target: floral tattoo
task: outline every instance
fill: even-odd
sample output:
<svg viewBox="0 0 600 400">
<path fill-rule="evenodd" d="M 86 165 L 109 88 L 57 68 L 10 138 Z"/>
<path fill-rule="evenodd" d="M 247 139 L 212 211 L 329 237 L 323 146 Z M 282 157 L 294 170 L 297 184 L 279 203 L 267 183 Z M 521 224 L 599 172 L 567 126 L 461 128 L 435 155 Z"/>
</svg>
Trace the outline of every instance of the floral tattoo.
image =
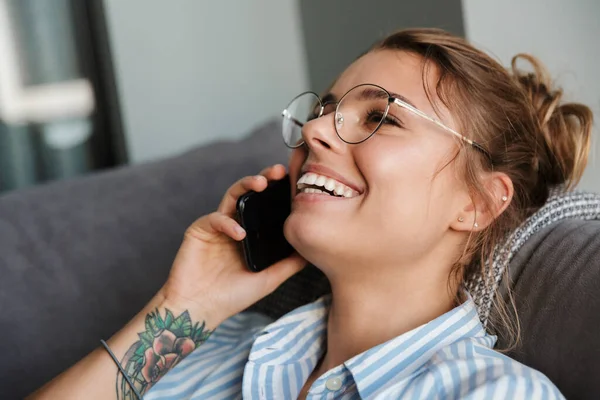
<svg viewBox="0 0 600 400">
<path fill-rule="evenodd" d="M 166 308 L 164 320 L 157 309 L 145 317 L 145 331 L 138 334 L 140 340 L 133 344 L 125 355 L 121 363 L 135 387 L 143 396 L 155 383 L 179 362 L 208 339 L 212 332 L 205 327 L 205 323 L 197 323 L 193 327 L 188 310 L 176 317 Z M 118 372 L 116 388 L 118 400 L 137 400 L 136 395 L 122 375 Z"/>
</svg>

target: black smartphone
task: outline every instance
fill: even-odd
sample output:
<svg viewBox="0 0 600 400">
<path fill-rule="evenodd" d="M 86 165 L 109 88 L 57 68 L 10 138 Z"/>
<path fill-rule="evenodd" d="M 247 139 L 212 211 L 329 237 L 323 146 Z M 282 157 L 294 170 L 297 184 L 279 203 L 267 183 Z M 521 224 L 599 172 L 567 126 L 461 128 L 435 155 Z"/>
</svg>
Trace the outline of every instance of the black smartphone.
<svg viewBox="0 0 600 400">
<path fill-rule="evenodd" d="M 282 179 L 269 183 L 268 187 L 262 192 L 251 191 L 241 196 L 237 202 L 237 212 L 238 222 L 246 231 L 246 236 L 242 242 L 243 251 L 247 266 L 253 272 L 261 271 L 292 254 L 294 250 L 284 237 L 283 230 L 284 223 L 291 211 L 291 191 L 289 175 Z"/>
</svg>

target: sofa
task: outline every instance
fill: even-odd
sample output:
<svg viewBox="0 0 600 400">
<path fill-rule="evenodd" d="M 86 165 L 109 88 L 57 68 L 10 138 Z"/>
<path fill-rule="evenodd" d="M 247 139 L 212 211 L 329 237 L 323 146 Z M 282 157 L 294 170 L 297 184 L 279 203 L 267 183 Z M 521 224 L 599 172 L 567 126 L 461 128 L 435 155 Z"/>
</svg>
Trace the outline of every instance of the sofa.
<svg viewBox="0 0 600 400">
<path fill-rule="evenodd" d="M 281 141 L 278 121 L 270 121 L 239 141 L 220 141 L 165 160 L 113 169 L 74 179 L 47 184 L 2 195 L 0 201 L 0 399 L 22 398 L 67 368 L 99 345 L 99 339 L 109 337 L 134 316 L 164 283 L 186 227 L 198 217 L 215 209 L 224 191 L 237 179 L 277 162 L 287 163 L 288 151 Z M 510 271 L 522 328 L 522 343 L 508 355 L 548 375 L 568 399 L 600 399 L 600 221 L 565 218 L 532 234 L 511 260 Z M 310 266 L 252 308 L 276 317 L 329 291 L 328 280 L 315 268 Z"/>
</svg>

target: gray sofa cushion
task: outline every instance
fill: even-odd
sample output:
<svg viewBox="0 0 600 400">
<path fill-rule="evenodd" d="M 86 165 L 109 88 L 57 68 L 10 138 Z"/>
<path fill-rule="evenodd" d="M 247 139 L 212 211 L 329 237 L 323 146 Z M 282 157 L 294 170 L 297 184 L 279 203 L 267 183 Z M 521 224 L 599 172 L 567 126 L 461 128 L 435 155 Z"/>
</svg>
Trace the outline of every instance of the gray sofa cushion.
<svg viewBox="0 0 600 400">
<path fill-rule="evenodd" d="M 545 373 L 560 389 L 568 399 L 600 399 L 600 221 L 565 220 L 551 225 L 532 236 L 515 256 L 511 263 L 510 270 L 518 313 L 522 329 L 522 344 L 508 355 Z"/>
</svg>

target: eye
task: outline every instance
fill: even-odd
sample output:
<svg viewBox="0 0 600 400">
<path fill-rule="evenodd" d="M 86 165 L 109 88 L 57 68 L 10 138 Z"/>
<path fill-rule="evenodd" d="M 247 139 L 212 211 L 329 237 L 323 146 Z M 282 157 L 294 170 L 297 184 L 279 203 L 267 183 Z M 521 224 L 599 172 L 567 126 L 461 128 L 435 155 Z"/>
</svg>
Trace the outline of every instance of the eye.
<svg viewBox="0 0 600 400">
<path fill-rule="evenodd" d="M 379 124 L 383 117 L 384 113 L 380 110 L 376 109 L 372 109 L 367 112 L 367 116 L 366 120 L 371 123 Z M 403 125 L 402 122 L 397 118 L 392 115 L 388 111 L 388 113 L 382 122 L 382 125 L 389 125 L 397 127 L 402 129 Z"/>
</svg>

